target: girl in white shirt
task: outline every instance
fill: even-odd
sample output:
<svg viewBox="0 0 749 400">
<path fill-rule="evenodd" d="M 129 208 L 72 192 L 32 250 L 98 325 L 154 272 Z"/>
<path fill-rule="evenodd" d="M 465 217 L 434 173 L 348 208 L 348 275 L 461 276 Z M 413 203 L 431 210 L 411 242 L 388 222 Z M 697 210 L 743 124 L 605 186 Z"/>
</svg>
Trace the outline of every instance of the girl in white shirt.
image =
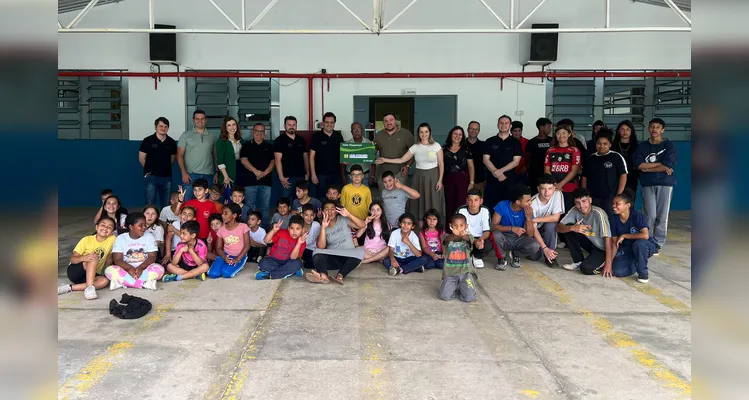
<svg viewBox="0 0 749 400">
<path fill-rule="evenodd" d="M 430 208 L 436 209 L 440 215 L 445 215 L 445 199 L 442 181 L 444 173 L 443 147 L 433 140 L 431 128 L 428 123 L 421 123 L 418 128 L 419 142 L 415 144 L 401 157 L 397 159 L 378 158 L 375 164 L 392 163 L 398 164 L 405 163 L 414 158 L 416 166 L 416 170 L 413 176 L 411 187 L 421 194 L 419 198 L 410 200 L 410 210 L 412 214 L 423 215 Z"/>
</svg>

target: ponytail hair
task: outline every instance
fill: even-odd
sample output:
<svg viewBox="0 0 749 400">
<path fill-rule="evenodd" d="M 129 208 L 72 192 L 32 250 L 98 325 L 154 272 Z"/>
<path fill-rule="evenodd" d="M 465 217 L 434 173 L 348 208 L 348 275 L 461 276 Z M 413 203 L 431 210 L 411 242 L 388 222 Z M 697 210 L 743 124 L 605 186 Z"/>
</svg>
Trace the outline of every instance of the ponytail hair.
<svg viewBox="0 0 749 400">
<path fill-rule="evenodd" d="M 631 205 L 632 207 L 634 204 L 635 192 L 630 188 L 625 188 L 622 192 L 622 193 L 617 195 L 616 197 Z"/>
</svg>

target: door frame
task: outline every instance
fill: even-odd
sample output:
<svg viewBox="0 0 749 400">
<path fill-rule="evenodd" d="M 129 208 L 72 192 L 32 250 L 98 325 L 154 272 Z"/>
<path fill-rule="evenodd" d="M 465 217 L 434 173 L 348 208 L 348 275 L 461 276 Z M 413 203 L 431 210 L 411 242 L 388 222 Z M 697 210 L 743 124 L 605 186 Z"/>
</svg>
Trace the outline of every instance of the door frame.
<svg viewBox="0 0 749 400">
<path fill-rule="evenodd" d="M 409 120 L 410 125 L 414 125 L 415 101 L 414 96 L 372 96 L 370 95 L 368 99 L 369 101 L 369 121 L 376 121 L 381 120 L 382 116 L 375 115 L 375 103 L 405 103 L 410 106 L 411 114 Z M 414 126 L 402 126 L 402 128 L 407 129 L 413 133 Z"/>
</svg>

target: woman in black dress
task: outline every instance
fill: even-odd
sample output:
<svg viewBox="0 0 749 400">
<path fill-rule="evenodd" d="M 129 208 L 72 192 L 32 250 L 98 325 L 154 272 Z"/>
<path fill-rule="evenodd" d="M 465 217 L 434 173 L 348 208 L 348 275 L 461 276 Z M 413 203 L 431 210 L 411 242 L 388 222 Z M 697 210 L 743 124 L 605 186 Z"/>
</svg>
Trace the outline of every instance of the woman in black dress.
<svg viewBox="0 0 749 400">
<path fill-rule="evenodd" d="M 472 154 L 469 149 L 465 137 L 465 132 L 461 126 L 456 126 L 450 130 L 443 148 L 445 167 L 444 183 L 446 208 L 443 219 L 447 220 L 453 216 L 459 206 L 465 204 L 468 190 L 472 188 L 474 184 L 474 176 L 475 172 Z"/>
</svg>

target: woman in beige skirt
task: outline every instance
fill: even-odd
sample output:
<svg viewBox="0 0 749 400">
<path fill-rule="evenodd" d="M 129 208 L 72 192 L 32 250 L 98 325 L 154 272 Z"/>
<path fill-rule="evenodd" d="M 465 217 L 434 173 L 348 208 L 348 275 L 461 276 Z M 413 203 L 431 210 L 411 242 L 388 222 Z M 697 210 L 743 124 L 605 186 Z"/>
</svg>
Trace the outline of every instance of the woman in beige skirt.
<svg viewBox="0 0 749 400">
<path fill-rule="evenodd" d="M 416 172 L 414 173 L 411 186 L 422 195 L 418 199 L 410 199 L 410 211 L 420 219 L 428 209 L 433 208 L 437 210 L 444 219 L 445 215 L 445 199 L 442 181 L 444 173 L 444 166 L 443 151 L 441 145 L 435 142 L 432 137 L 431 128 L 428 123 L 421 123 L 418 128 L 418 143 L 414 144 L 403 156 L 397 159 L 378 158 L 375 164 L 390 163 L 400 164 L 408 162 L 411 158 L 415 159 Z"/>
</svg>

